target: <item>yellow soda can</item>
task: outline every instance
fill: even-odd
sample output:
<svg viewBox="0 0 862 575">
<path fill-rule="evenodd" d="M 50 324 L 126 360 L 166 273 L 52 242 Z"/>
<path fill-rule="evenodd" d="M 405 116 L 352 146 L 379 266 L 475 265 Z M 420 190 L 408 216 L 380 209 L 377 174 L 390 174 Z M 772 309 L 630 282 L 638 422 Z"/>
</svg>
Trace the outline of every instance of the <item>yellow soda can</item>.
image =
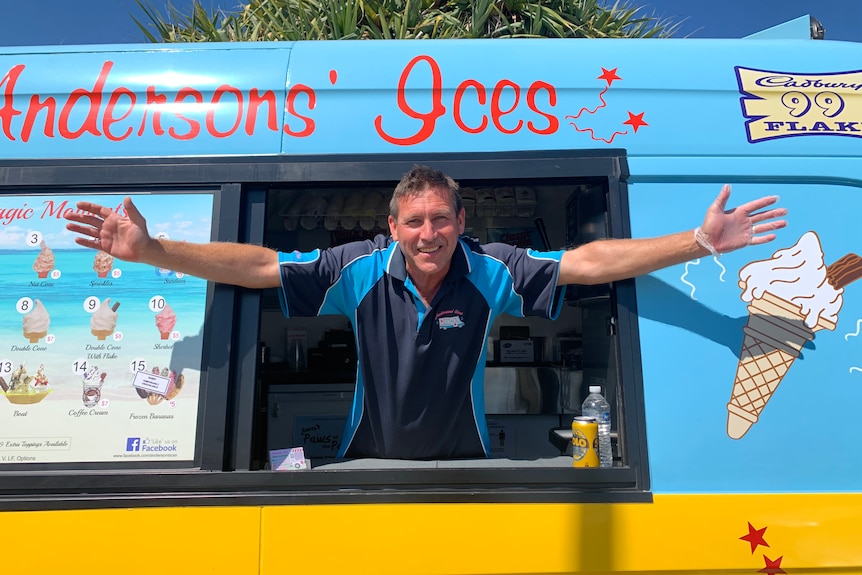
<svg viewBox="0 0 862 575">
<path fill-rule="evenodd" d="M 572 426 L 572 441 L 573 463 L 573 467 L 599 467 L 598 446 L 598 425 L 596 419 L 592 417 L 581 416 L 573 417 Z"/>
</svg>

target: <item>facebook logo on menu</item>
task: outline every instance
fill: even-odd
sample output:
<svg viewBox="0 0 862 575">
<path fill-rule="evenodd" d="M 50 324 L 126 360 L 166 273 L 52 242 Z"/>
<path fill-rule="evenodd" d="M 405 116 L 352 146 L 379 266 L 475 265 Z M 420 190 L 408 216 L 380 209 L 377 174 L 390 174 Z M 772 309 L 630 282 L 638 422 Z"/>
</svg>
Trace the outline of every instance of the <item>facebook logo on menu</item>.
<svg viewBox="0 0 862 575">
<path fill-rule="evenodd" d="M 127 438 L 126 449 L 127 452 L 134 451 L 140 451 L 141 442 L 139 437 L 131 437 Z"/>
</svg>

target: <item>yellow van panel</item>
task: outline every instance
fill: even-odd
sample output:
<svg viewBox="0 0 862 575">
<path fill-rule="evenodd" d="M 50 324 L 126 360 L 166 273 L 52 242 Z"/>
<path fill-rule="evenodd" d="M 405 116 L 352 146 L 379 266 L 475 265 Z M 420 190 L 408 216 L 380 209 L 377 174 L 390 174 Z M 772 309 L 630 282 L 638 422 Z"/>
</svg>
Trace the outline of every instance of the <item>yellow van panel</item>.
<svg viewBox="0 0 862 575">
<path fill-rule="evenodd" d="M 260 509 L 256 507 L 199 507 L 177 508 L 166 507 L 88 510 L 19 512 L 0 512 L 0 547 L 3 557 L 2 573 L 84 575 L 180 575 L 224 574 L 241 575 L 259 573 L 259 543 Z"/>
<path fill-rule="evenodd" d="M 746 572 L 783 573 L 862 572 L 862 494 L 757 495 L 658 495 L 652 503 L 610 504 L 452 504 L 302 506 L 264 508 L 262 518 L 261 575 L 284 573 L 288 542 L 292 550 L 290 562 L 298 573 L 341 573 L 379 575 L 404 575 L 409 573 L 466 574 L 514 573 L 524 574 L 652 572 L 667 573 Z"/>
<path fill-rule="evenodd" d="M 62 573 L 66 575 L 314 574 L 387 575 L 432 574 L 518 574 L 693 573 L 841 574 L 862 573 L 862 494 L 754 494 L 746 495 L 656 495 L 652 503 L 608 504 L 372 504 L 159 508 L 18 512 L 0 512 L 5 573 Z"/>
</svg>

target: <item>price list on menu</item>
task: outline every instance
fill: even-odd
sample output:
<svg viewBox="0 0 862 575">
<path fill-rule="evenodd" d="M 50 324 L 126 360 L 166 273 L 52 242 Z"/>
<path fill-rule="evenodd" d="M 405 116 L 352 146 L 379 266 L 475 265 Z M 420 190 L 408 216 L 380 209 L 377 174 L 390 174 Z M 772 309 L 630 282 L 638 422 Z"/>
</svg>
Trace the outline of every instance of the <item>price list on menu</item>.
<svg viewBox="0 0 862 575">
<path fill-rule="evenodd" d="M 32 463 L 99 463 L 133 461 L 190 461 L 194 458 L 202 362 L 202 341 L 206 304 L 206 281 L 170 270 L 118 260 L 106 253 L 77 245 L 62 216 L 81 200 L 98 203 L 125 217 L 122 194 L 86 195 L 25 195 L 0 197 L 0 251 L 5 269 L 0 281 L 0 466 Z M 211 236 L 214 195 L 208 193 L 131 194 L 153 236 L 191 242 L 208 242 Z"/>
</svg>

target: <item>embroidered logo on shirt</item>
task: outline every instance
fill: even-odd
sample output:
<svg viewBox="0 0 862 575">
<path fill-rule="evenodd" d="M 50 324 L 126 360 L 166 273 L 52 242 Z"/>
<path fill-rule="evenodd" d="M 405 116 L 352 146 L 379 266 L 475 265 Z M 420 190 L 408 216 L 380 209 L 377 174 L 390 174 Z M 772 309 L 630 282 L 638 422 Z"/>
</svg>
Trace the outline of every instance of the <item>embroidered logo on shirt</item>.
<svg viewBox="0 0 862 575">
<path fill-rule="evenodd" d="M 439 312 L 436 316 L 436 320 L 438 324 L 438 328 L 442 330 L 447 330 L 453 328 L 461 328 L 465 326 L 463 319 L 463 313 L 459 310 L 446 310 Z"/>
</svg>

